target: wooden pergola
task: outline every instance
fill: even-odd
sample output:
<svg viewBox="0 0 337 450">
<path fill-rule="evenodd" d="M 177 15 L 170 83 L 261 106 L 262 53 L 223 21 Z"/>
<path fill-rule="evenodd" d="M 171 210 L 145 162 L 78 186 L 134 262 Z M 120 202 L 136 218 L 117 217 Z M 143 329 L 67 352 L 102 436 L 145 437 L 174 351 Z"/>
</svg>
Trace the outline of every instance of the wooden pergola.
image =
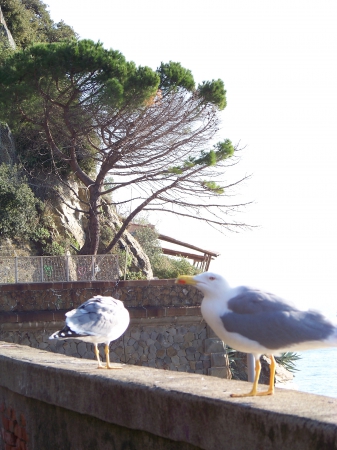
<svg viewBox="0 0 337 450">
<path fill-rule="evenodd" d="M 220 253 L 204 249 L 178 240 L 162 234 L 159 234 L 158 237 L 159 240 L 167 242 L 193 250 L 200 252 L 201 254 L 192 253 L 184 251 L 171 249 L 162 247 L 162 252 L 167 255 L 179 257 L 179 256 L 187 258 L 193 260 L 193 265 L 202 271 L 208 271 L 210 264 L 212 260 L 220 255 Z M 132 234 L 136 232 L 137 228 L 146 228 L 148 227 L 153 229 L 155 228 L 152 224 L 144 225 L 132 223 L 128 227 L 128 231 Z"/>
<path fill-rule="evenodd" d="M 163 254 L 174 256 L 181 256 L 193 260 L 193 264 L 202 271 L 208 271 L 212 260 L 220 255 L 220 253 L 215 252 L 198 247 L 161 234 L 159 234 L 158 238 L 159 240 L 167 242 L 187 248 L 188 248 L 199 252 L 203 254 L 197 254 L 178 250 L 174 250 L 162 247 Z"/>
</svg>

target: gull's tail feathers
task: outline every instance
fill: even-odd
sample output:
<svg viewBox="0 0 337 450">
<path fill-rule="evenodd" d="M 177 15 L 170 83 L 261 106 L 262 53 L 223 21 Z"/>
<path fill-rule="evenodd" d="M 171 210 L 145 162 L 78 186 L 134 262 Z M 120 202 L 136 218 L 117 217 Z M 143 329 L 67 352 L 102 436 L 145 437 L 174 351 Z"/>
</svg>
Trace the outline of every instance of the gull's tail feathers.
<svg viewBox="0 0 337 450">
<path fill-rule="evenodd" d="M 85 336 L 84 334 L 79 334 L 73 331 L 69 326 L 65 326 L 63 329 L 56 332 L 52 334 L 49 338 L 50 339 L 61 339 L 74 338 L 78 337 L 79 338 Z"/>
</svg>

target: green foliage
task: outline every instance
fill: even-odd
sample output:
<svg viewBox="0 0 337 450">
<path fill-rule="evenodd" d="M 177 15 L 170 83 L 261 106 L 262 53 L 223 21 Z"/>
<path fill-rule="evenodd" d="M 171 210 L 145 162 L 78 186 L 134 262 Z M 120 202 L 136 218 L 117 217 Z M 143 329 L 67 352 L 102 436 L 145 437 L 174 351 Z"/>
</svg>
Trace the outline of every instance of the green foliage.
<svg viewBox="0 0 337 450">
<path fill-rule="evenodd" d="M 151 202 L 159 201 L 158 180 L 169 178 L 161 168 L 174 166 L 167 171 L 178 176 L 176 184 L 168 183 L 164 190 L 167 201 L 182 192 L 193 192 L 193 184 L 200 194 L 221 193 L 221 187 L 211 182 L 213 174 L 209 169 L 206 182 L 199 175 L 204 168 L 213 166 L 232 155 L 233 147 L 229 140 L 218 144 L 211 149 L 201 151 L 205 144 L 213 138 L 217 130 L 217 111 L 225 107 L 226 102 L 224 86 L 220 80 L 202 83 L 196 91 L 192 73 L 177 63 L 162 64 L 157 71 L 128 62 L 120 52 L 104 49 L 102 43 L 89 40 L 71 40 L 56 42 L 47 41 L 30 45 L 27 38 L 21 50 L 9 54 L 0 64 L 0 120 L 7 122 L 18 139 L 20 156 L 30 169 L 40 166 L 55 170 L 62 176 L 72 174 L 89 189 L 88 227 L 85 244 L 80 251 L 84 254 L 96 253 L 99 245 L 99 229 L 104 179 L 108 174 L 130 176 L 129 184 L 135 184 L 149 196 L 137 207 L 141 210 Z M 109 251 L 116 245 L 134 214 L 130 214 L 105 250 Z M 25 4 L 39 6 L 43 17 L 43 4 L 38 0 L 26 0 Z M 114 192 L 125 187 L 125 183 L 119 182 L 114 186 Z M 177 262 L 166 262 L 167 266 L 177 266 Z M 142 177 L 133 177 L 137 170 L 142 173 Z M 194 155 L 184 161 L 186 154 Z M 178 272 L 176 267 L 170 272 Z M 29 139 L 30 146 L 25 146 Z"/>
<path fill-rule="evenodd" d="M 0 66 L 4 60 L 5 61 L 14 51 L 13 48 L 10 47 L 9 42 L 1 35 L 1 31 L 0 34 Z"/>
<path fill-rule="evenodd" d="M 51 207 L 48 203 L 44 203 L 39 212 L 38 221 L 29 239 L 34 242 L 36 248 L 39 254 L 45 256 L 56 256 L 65 254 L 67 250 L 71 249 L 71 244 L 78 248 L 78 244 L 74 238 L 67 231 L 63 235 L 59 233 L 56 226 L 50 209 Z"/>
<path fill-rule="evenodd" d="M 66 148 L 72 136 L 69 130 L 65 130 L 63 115 L 66 111 L 68 127 L 77 129 L 86 139 L 90 135 L 92 128 L 92 119 L 100 108 L 110 108 L 114 109 L 131 102 L 134 107 L 141 105 L 145 100 L 156 93 L 159 83 L 159 77 L 157 73 L 146 67 L 136 67 L 133 62 L 127 62 L 121 52 L 104 49 L 102 43 L 86 40 L 74 41 L 51 43 L 41 43 L 31 46 L 20 52 L 11 53 L 0 68 L 0 85 L 2 89 L 2 95 L 0 100 L 3 106 L 2 113 L 2 119 L 7 122 L 10 109 L 12 113 L 10 120 L 15 123 L 15 116 L 18 122 L 24 110 L 24 117 L 29 117 L 31 122 L 38 129 L 42 127 L 41 117 L 47 113 L 49 125 L 60 148 Z M 45 112 L 48 104 L 48 113 Z"/>
<path fill-rule="evenodd" d="M 5 18 L 8 27 L 18 48 L 24 48 L 36 42 L 53 42 L 68 39 L 76 38 L 76 34 L 73 29 L 62 21 L 58 23 L 54 23 L 50 17 L 46 4 L 39 0 L 1 0 L 1 8 Z"/>
<path fill-rule="evenodd" d="M 169 63 L 161 63 L 161 64 L 157 71 L 160 76 L 160 89 L 165 92 L 170 91 L 173 89 L 182 88 L 188 91 L 193 92 L 195 89 L 195 84 L 193 76 L 190 70 L 183 68 L 180 63 L 170 61 Z M 205 81 L 197 87 L 197 93 L 204 102 L 213 104 L 219 108 L 219 110 L 223 110 L 226 106 L 227 102 L 226 97 L 226 92 L 222 79 L 217 79 L 219 80 Z"/>
<path fill-rule="evenodd" d="M 51 242 L 51 243 L 46 245 L 44 249 L 43 255 L 48 256 L 57 256 L 64 255 L 66 250 L 64 246 L 61 244 L 57 242 Z"/>
<path fill-rule="evenodd" d="M 130 96 L 137 94 L 137 103 L 141 104 L 146 98 L 156 92 L 159 82 L 159 76 L 148 67 L 136 67 L 133 62 L 127 62 L 122 54 L 118 51 L 104 49 L 103 44 L 99 42 L 95 43 L 90 40 L 69 41 L 47 44 L 39 44 L 29 47 L 26 51 L 16 54 L 8 62 L 7 68 L 10 72 L 9 80 L 10 85 L 24 76 L 24 80 L 22 84 L 35 90 L 36 84 L 30 77 L 35 77 L 47 87 L 52 80 L 55 84 L 55 90 L 59 84 L 62 90 L 59 100 L 65 102 L 73 99 L 72 106 L 76 107 L 78 97 L 72 98 L 77 91 L 79 95 L 85 95 L 87 99 L 90 98 L 90 106 L 94 100 L 95 104 L 117 107 Z M 93 93 L 87 93 L 91 87 Z"/>
<path fill-rule="evenodd" d="M 203 181 L 202 184 L 205 189 L 217 194 L 219 194 L 219 195 L 224 193 L 224 188 L 219 185 L 218 185 L 213 181 Z"/>
<path fill-rule="evenodd" d="M 23 238 L 27 239 L 33 235 L 34 229 L 38 222 L 38 208 L 41 207 L 41 203 L 34 195 L 27 183 L 25 178 L 21 175 L 19 167 L 15 166 L 11 167 L 3 163 L 0 167 L 0 237 L 19 239 Z"/>
<path fill-rule="evenodd" d="M 67 240 L 59 236 L 55 236 L 55 225 L 52 219 L 46 212 L 43 203 L 35 197 L 24 176 L 21 175 L 19 167 L 2 164 L 0 168 L 0 237 L 18 240 L 33 241 L 37 246 L 41 254 L 46 255 L 60 255 L 65 253 L 65 244 Z"/>
<path fill-rule="evenodd" d="M 201 272 L 190 264 L 186 258 L 170 258 L 162 253 L 161 245 L 158 239 L 158 233 L 153 227 L 149 226 L 148 220 L 145 218 L 141 218 L 136 222 L 140 225 L 133 234 L 133 235 L 137 240 L 148 257 L 150 261 L 154 276 L 162 279 L 175 278 L 179 275 L 185 274 L 188 275 L 194 275 Z"/>
<path fill-rule="evenodd" d="M 162 279 L 176 278 L 180 275 L 189 275 L 193 276 L 201 272 L 198 269 L 189 263 L 187 259 L 182 257 L 180 258 L 171 258 L 164 255 L 161 255 L 152 261 L 152 266 L 153 272 L 155 277 Z"/>
<path fill-rule="evenodd" d="M 180 63 L 170 61 L 169 63 L 161 63 L 161 64 L 157 71 L 160 77 L 160 88 L 164 91 L 169 91 L 176 88 L 180 87 L 185 89 L 188 91 L 193 91 L 195 87 L 195 84 L 193 76 L 190 70 L 183 68 Z"/>
<path fill-rule="evenodd" d="M 134 271 L 127 271 L 126 278 L 126 280 L 145 280 L 147 279 L 145 275 L 140 271 L 136 272 Z"/>
<path fill-rule="evenodd" d="M 158 235 L 157 231 L 148 224 L 145 219 L 141 219 L 138 223 L 140 225 L 133 234 L 133 235 L 139 243 L 144 251 L 148 257 L 151 263 L 162 254 L 161 246 L 158 239 Z"/>
<path fill-rule="evenodd" d="M 119 247 L 115 247 L 113 253 L 117 255 L 118 256 L 119 268 L 122 274 L 121 279 L 124 279 L 124 274 L 126 269 L 126 275 L 127 279 L 130 279 L 128 274 L 131 274 L 131 271 L 129 271 L 129 267 L 131 266 L 132 262 L 132 254 L 128 251 L 127 253 L 126 250 Z"/>
<path fill-rule="evenodd" d="M 77 164 L 89 175 L 95 168 L 93 144 L 100 146 L 96 136 L 92 129 L 92 121 L 98 109 L 103 107 L 115 109 L 123 104 L 130 102 L 135 106 L 143 103 L 145 99 L 157 92 L 159 81 L 159 75 L 147 67 L 136 67 L 133 62 L 127 62 L 121 52 L 104 49 L 102 43 L 85 40 L 73 42 L 41 43 L 29 47 L 22 51 L 9 53 L 0 70 L 0 84 L 2 91 L 0 102 L 0 119 L 8 122 L 17 141 L 18 151 L 28 170 L 39 166 L 49 170 L 56 167 L 65 176 L 70 170 L 69 164 L 51 160 L 51 144 L 46 138 L 41 119 L 48 109 L 48 126 L 52 133 L 54 141 L 63 154 L 68 156 L 73 143 L 72 128 L 77 130 L 76 145 Z M 64 124 L 64 115 L 66 111 L 68 128 Z M 46 94 L 50 100 L 46 100 Z M 31 119 L 27 122 L 26 117 Z"/>
<path fill-rule="evenodd" d="M 205 81 L 200 85 L 198 87 L 198 94 L 203 98 L 205 102 L 212 103 L 218 107 L 221 111 L 225 108 L 227 103 L 226 98 L 226 91 L 224 88 L 224 84 L 222 80 L 218 79 L 219 80 Z"/>
<path fill-rule="evenodd" d="M 204 165 L 209 166 L 215 166 L 217 163 L 233 156 L 235 150 L 232 142 L 228 139 L 224 140 L 226 141 L 220 142 L 212 146 L 214 147 L 209 151 L 201 150 L 199 157 L 190 157 L 185 161 L 181 167 L 177 166 L 169 168 L 166 173 L 181 175 L 185 171 L 190 169 L 197 165 L 202 166 Z M 219 186 L 215 189 L 219 192 Z"/>
<path fill-rule="evenodd" d="M 111 241 L 114 236 L 114 234 L 109 224 L 103 222 L 101 225 L 100 239 L 98 253 L 103 253 L 105 249 Z M 121 254 L 120 257 L 122 258 Z"/>
<path fill-rule="evenodd" d="M 211 166 L 216 165 L 217 162 L 222 161 L 230 157 L 234 154 L 234 148 L 230 140 L 227 139 L 223 142 L 219 142 L 213 146 L 213 148 L 208 152 L 202 151 L 199 158 L 194 159 L 190 158 L 189 162 L 193 162 L 196 165 L 202 165 L 206 164 L 207 166 Z"/>
<path fill-rule="evenodd" d="M 15 144 L 17 153 L 20 161 L 31 174 L 36 173 L 40 173 L 44 171 L 48 173 L 56 169 L 62 176 L 66 176 L 71 173 L 71 169 L 65 162 L 58 160 L 52 160 L 48 143 L 43 134 L 40 130 L 31 124 L 23 121 L 19 121 L 15 125 L 12 123 L 12 131 L 15 137 Z M 87 142 L 80 142 L 77 147 L 77 154 L 79 166 L 89 174 L 94 172 L 95 168 L 95 162 L 92 156 L 92 150 Z M 60 146 L 66 148 L 69 142 L 66 141 L 64 134 L 58 133 L 57 140 Z"/>
<path fill-rule="evenodd" d="M 205 164 L 208 166 L 213 166 L 216 164 L 217 160 L 217 156 L 214 150 L 213 149 L 208 152 L 204 151 L 201 152 L 201 156 L 197 159 L 195 160 L 195 164 L 199 165 L 203 165 Z"/>
<path fill-rule="evenodd" d="M 183 169 L 179 167 L 172 167 L 167 170 L 168 173 L 179 175 L 183 173 Z M 186 167 L 185 165 L 184 163 L 184 167 Z"/>
<path fill-rule="evenodd" d="M 281 356 L 277 357 L 275 357 L 276 362 L 282 366 L 286 369 L 291 372 L 295 372 L 299 370 L 295 367 L 295 362 L 301 358 L 297 353 L 293 352 L 286 352 L 281 354 Z"/>
</svg>

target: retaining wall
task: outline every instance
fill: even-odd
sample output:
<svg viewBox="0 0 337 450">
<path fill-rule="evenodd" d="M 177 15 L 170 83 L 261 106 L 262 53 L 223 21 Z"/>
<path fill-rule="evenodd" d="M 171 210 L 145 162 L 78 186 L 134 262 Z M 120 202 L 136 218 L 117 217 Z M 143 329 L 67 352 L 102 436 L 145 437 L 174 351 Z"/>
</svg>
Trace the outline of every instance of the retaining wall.
<svg viewBox="0 0 337 450">
<path fill-rule="evenodd" d="M 0 449 L 47 450 L 201 450 L 332 450 L 337 448 L 337 399 L 278 389 L 273 397 L 231 398 L 229 393 L 246 391 L 250 386 L 245 382 L 227 380 L 195 374 L 173 372 L 126 364 L 120 370 L 97 370 L 90 361 L 46 352 L 15 344 L 0 343 L 0 398 L 1 430 Z"/>
<path fill-rule="evenodd" d="M 48 339 L 53 332 L 63 327 L 65 314 L 69 310 L 75 308 L 94 295 L 110 295 L 123 301 L 130 313 L 131 321 L 129 328 L 122 337 L 110 344 L 110 355 L 111 361 L 172 370 L 190 372 L 224 377 L 228 375 L 225 354 L 222 343 L 215 336 L 203 320 L 200 311 L 201 293 L 192 287 L 186 288 L 175 284 L 173 280 L 152 280 L 146 281 L 41 283 L 6 285 L 0 285 L 0 340 L 26 345 L 40 349 L 82 358 L 95 359 L 92 344 L 69 339 L 65 341 Z M 104 360 L 103 347 L 100 347 L 101 356 Z"/>
</svg>

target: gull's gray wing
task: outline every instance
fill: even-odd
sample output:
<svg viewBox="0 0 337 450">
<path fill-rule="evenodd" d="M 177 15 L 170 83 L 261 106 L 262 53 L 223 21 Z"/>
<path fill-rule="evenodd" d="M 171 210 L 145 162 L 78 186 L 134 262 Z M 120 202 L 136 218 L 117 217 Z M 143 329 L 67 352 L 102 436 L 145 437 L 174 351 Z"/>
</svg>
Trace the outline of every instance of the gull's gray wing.
<svg viewBox="0 0 337 450">
<path fill-rule="evenodd" d="M 242 287 L 240 294 L 234 297 L 228 301 L 228 306 L 229 312 L 220 317 L 225 328 L 229 332 L 235 332 L 251 340 L 257 341 L 258 343 L 267 348 L 273 350 L 289 348 L 294 344 L 310 341 L 320 341 L 326 339 L 334 332 L 335 328 L 324 316 L 317 312 L 313 311 L 300 311 L 293 307 L 280 297 L 258 290 Z"/>
<path fill-rule="evenodd" d="M 104 336 L 108 334 L 110 330 L 119 324 L 120 320 L 120 314 L 124 308 L 123 303 L 111 297 L 103 297 L 97 296 L 85 302 L 77 309 L 67 313 L 66 324 L 77 336 L 91 336 L 95 335 Z"/>
</svg>

